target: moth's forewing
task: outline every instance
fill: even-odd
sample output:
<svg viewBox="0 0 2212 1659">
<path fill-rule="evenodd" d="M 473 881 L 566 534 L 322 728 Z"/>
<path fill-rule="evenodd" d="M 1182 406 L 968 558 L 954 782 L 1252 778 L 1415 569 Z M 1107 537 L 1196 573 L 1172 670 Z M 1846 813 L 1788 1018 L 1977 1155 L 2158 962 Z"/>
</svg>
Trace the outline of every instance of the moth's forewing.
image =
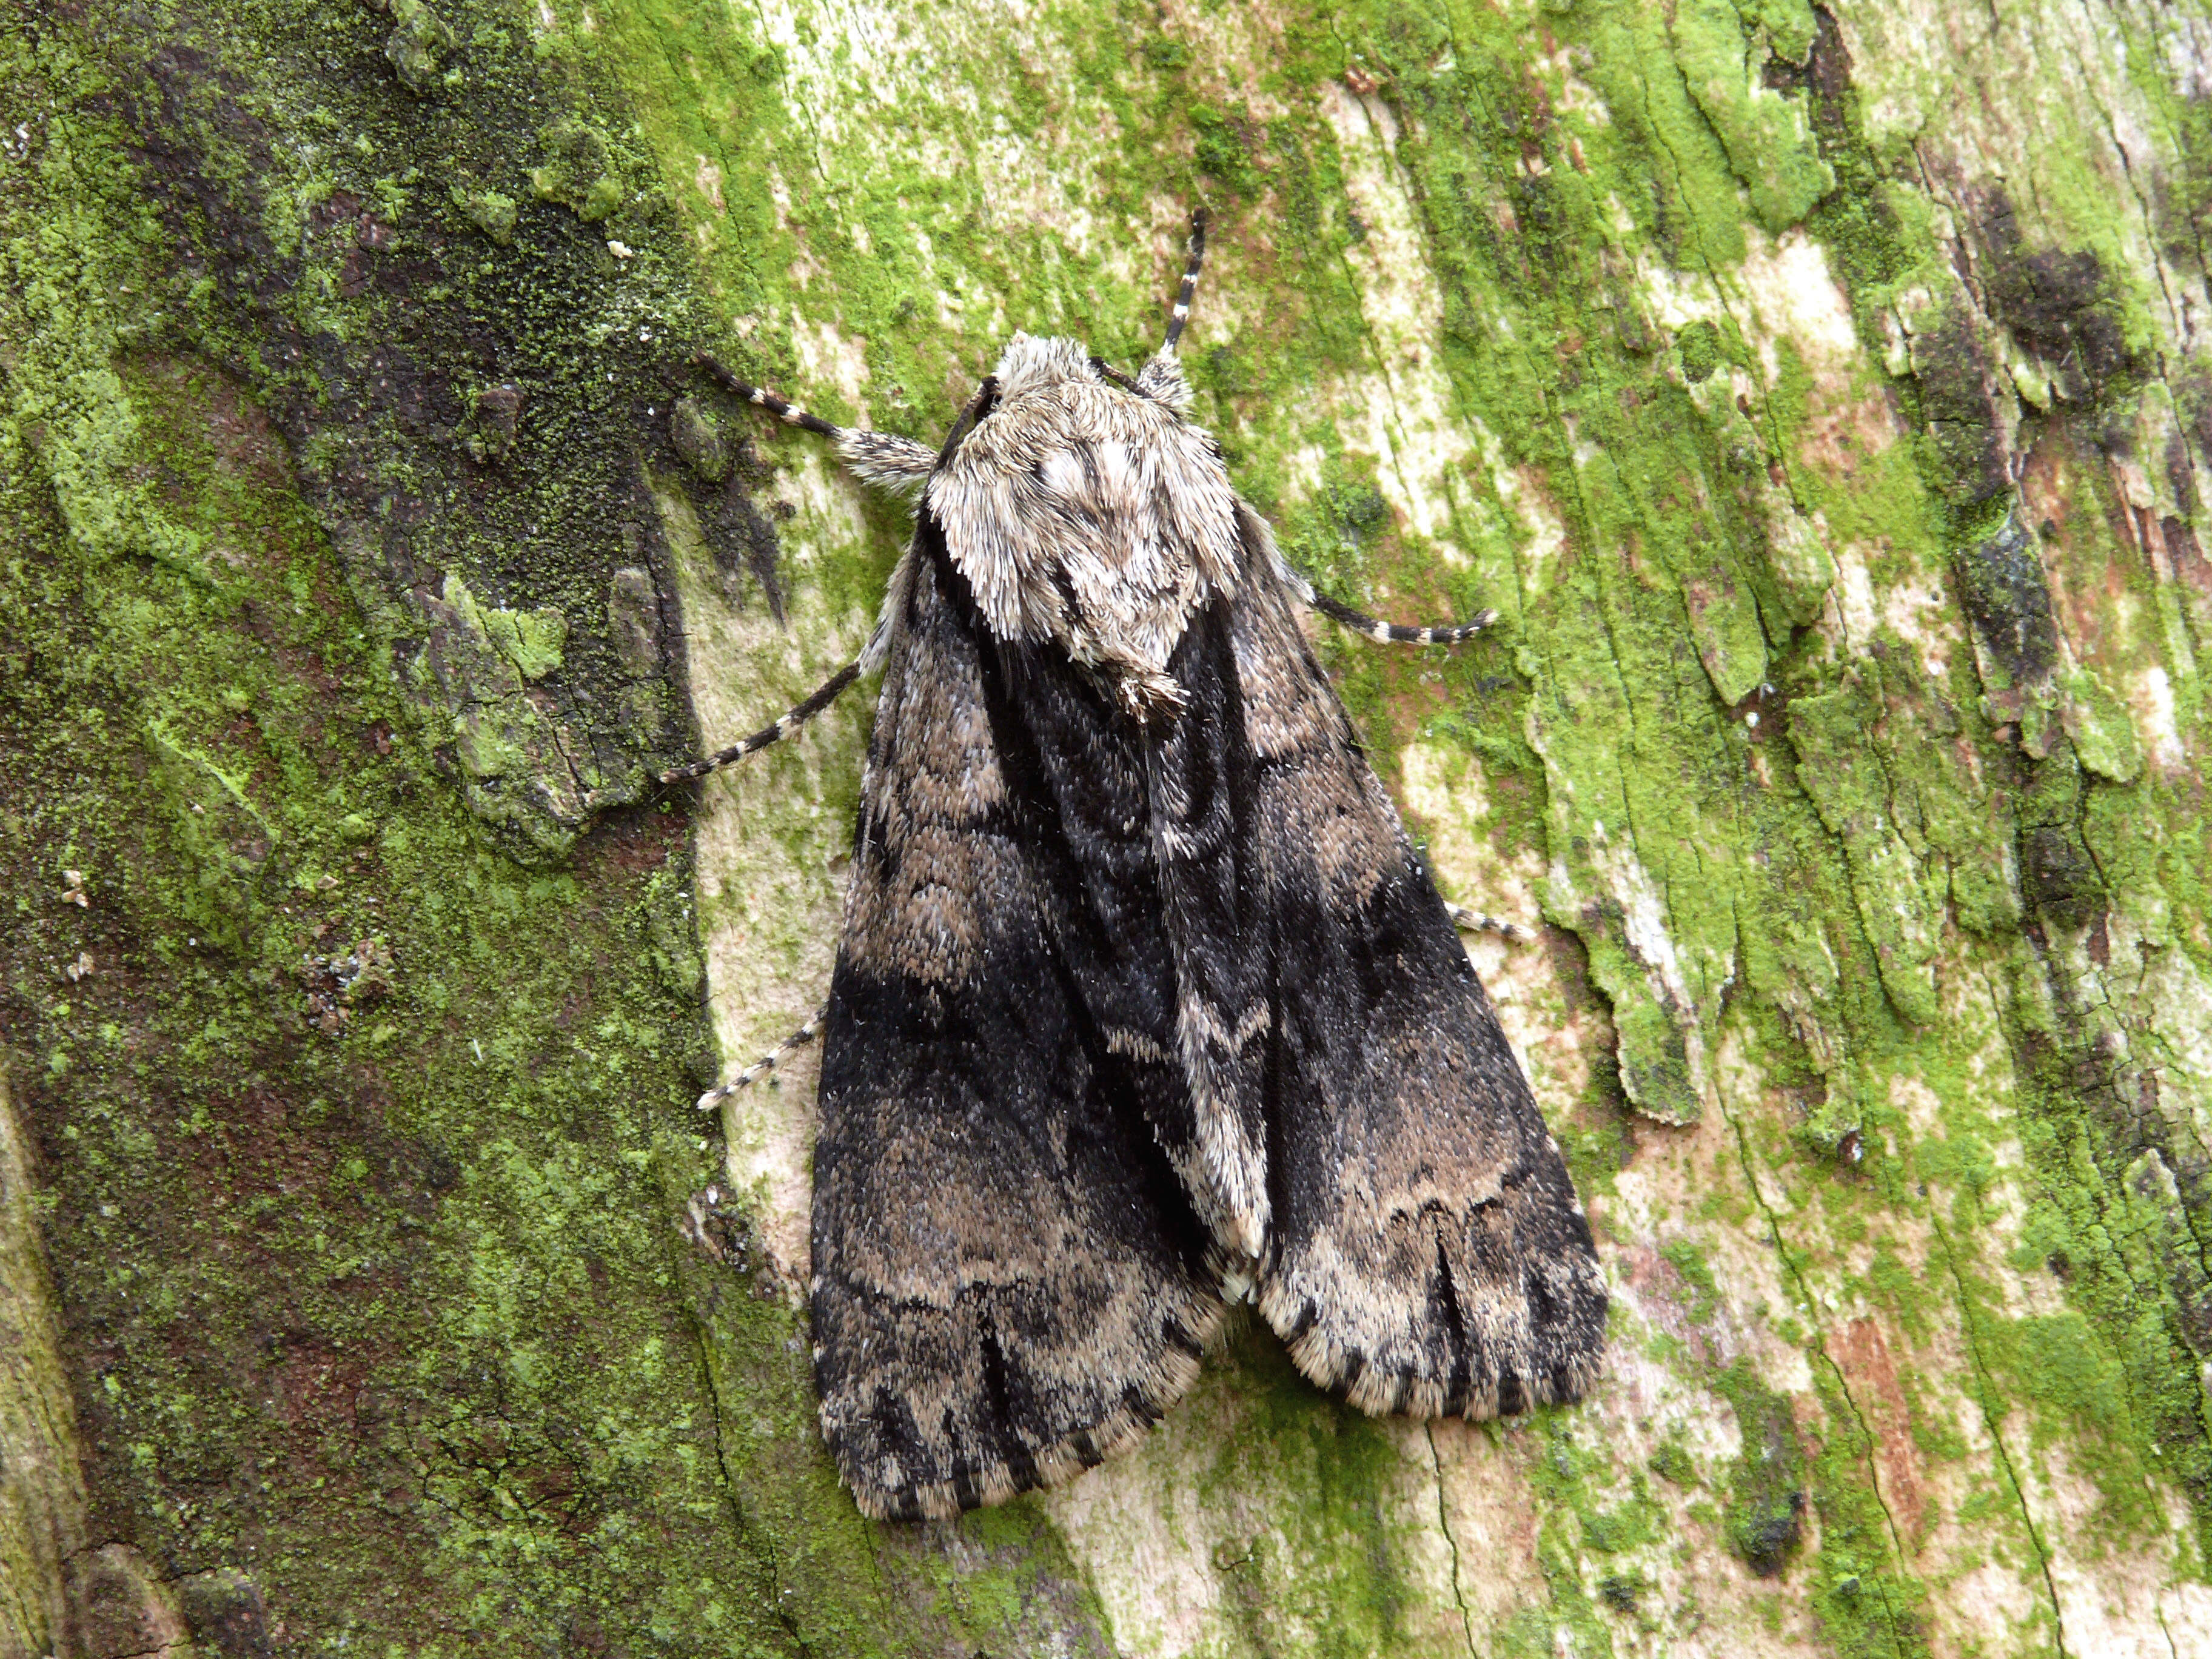
<svg viewBox="0 0 2212 1659">
<path fill-rule="evenodd" d="M 1587 1222 L 1565 1168 L 1443 904 L 1293 618 L 1263 522 L 1246 509 L 1249 585 L 1235 612 L 1235 641 L 1254 756 L 1250 869 L 1265 890 L 1274 1007 L 1267 1102 L 1272 1232 L 1258 1302 L 1305 1374 L 1370 1412 L 1484 1416 L 1579 1398 L 1595 1378 L 1607 1300 Z"/>
<path fill-rule="evenodd" d="M 1085 963 L 1129 943 L 1103 939 L 1096 910 L 1115 887 L 1116 859 L 1069 850 L 1082 836 L 1054 811 L 1034 742 L 1010 744 L 1000 665 L 925 509 L 878 709 L 823 1052 L 812 1226 L 816 1369 L 825 1435 L 861 1508 L 878 1516 L 941 1516 L 1066 1477 L 1151 1424 L 1188 1387 L 1222 1304 L 1204 1261 L 1208 1245 L 1142 1105 L 1176 1083 L 1164 1066 L 1114 1051 L 1106 1030 L 1121 1005 L 1084 981 Z M 1124 855 L 1117 871 L 1131 914 L 1142 917 L 1146 861 Z M 1119 982 L 1139 1012 L 1149 994 L 1133 973 Z M 1169 971 L 1153 914 L 1152 975 Z"/>
</svg>

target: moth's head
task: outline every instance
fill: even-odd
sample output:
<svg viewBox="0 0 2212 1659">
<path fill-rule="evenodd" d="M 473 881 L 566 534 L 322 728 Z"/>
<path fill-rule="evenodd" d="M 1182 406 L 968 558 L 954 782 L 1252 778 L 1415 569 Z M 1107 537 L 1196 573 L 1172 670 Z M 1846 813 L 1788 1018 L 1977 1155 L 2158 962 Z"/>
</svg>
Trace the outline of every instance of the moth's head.
<svg viewBox="0 0 2212 1659">
<path fill-rule="evenodd" d="M 1062 384 L 1098 385 L 1115 381 L 1126 387 L 1131 385 L 1125 377 L 1111 376 L 1079 341 L 1017 333 L 1006 346 L 995 372 L 1000 398 L 1009 399 Z"/>
</svg>

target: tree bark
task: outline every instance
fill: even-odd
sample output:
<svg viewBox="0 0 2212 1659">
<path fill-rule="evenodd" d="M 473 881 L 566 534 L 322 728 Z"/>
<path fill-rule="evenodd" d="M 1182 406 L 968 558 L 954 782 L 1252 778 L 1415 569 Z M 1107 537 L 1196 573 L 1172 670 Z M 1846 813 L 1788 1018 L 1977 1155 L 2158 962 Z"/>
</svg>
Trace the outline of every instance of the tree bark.
<svg viewBox="0 0 2212 1659">
<path fill-rule="evenodd" d="M 2184 1653 L 2212 1649 L 2212 943 L 2205 791 L 2211 458 L 2212 22 L 2197 9 L 2033 0 L 1977 10 L 1887 0 L 927 9 L 556 0 L 9 5 L 1 39 L 0 860 L 15 907 L 0 972 L 0 1650 L 9 1655 L 315 1651 L 810 1654 Z M 1322 653 L 1449 896 L 1537 931 L 1469 945 L 1587 1200 L 1615 1298 L 1607 1378 L 1589 1402 L 1495 1425 L 1369 1420 L 1309 1387 L 1262 1327 L 1234 1322 L 1194 1392 L 1140 1447 L 1060 1491 L 941 1526 L 864 1523 L 814 1428 L 805 1320 L 811 1057 L 702 1119 L 693 1097 L 803 1021 L 827 992 L 870 690 L 696 793 L 653 776 L 767 722 L 859 649 L 905 522 L 695 368 L 702 349 L 830 417 L 937 440 L 1011 331 L 1066 332 L 1123 365 L 1152 349 L 1198 204 L 1216 229 L 1184 357 L 1236 480 L 1321 586 L 1397 621 L 1501 611 L 1474 644 L 1393 655 L 1322 630 Z"/>
</svg>

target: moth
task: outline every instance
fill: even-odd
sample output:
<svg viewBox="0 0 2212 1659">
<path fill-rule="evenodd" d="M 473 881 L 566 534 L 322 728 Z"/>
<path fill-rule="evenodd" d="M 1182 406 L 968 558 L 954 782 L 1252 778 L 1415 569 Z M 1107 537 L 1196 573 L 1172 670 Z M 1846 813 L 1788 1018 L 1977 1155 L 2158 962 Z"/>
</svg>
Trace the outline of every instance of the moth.
<svg viewBox="0 0 2212 1659">
<path fill-rule="evenodd" d="M 1232 489 L 1218 444 L 1194 422 L 1177 351 L 1204 256 L 1202 215 L 1162 348 L 1131 377 L 1069 340 L 1015 335 L 937 451 L 901 436 L 840 428 L 701 358 L 737 394 L 829 441 L 858 479 L 913 500 L 915 527 L 865 653 L 772 726 L 667 778 L 696 777 L 788 736 L 865 674 L 882 671 L 830 1002 L 790 1042 L 705 1097 L 702 1108 L 763 1075 L 796 1043 L 823 1042 L 811 1219 L 813 1357 L 823 1435 L 860 1508 L 875 1518 L 941 1517 L 1070 1478 L 1139 1435 L 1189 1388 L 1227 1304 L 1249 1297 L 1310 1379 L 1368 1413 L 1481 1418 L 1581 1398 L 1599 1370 L 1607 1297 L 1582 1204 L 1443 902 L 1297 622 L 1302 605 L 1376 640 L 1449 645 L 1490 622 L 1420 629 L 1379 623 L 1319 594 L 1281 558 L 1267 522 Z"/>
</svg>

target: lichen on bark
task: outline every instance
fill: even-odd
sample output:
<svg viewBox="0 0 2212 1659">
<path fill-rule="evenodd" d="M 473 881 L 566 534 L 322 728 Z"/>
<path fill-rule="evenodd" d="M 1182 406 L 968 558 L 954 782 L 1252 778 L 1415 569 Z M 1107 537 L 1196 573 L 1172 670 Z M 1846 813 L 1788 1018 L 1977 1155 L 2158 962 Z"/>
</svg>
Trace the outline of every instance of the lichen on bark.
<svg viewBox="0 0 2212 1659">
<path fill-rule="evenodd" d="M 423 0 L 350 9 L 248 4 L 17 13 L 0 58 L 15 128 L 0 181 L 7 616 L 0 846 L 17 902 L 0 1016 L 41 1191 L 96 1552 L 75 1566 L 84 1651 L 206 1645 L 1158 1653 L 2160 1650 L 2212 1639 L 2205 1113 L 2212 1105 L 2202 651 L 2212 616 L 2202 486 L 2212 379 L 2200 345 L 2212 42 L 2191 17 L 2051 0 L 1982 13 L 1877 3 L 872 8 Z M 1496 605 L 1505 623 L 1472 647 L 1392 658 L 1323 634 L 1323 655 L 1451 896 L 1539 925 L 1537 945 L 1471 945 L 1590 1205 L 1616 1296 L 1612 1372 L 1591 1403 L 1500 1427 L 1369 1422 L 1316 1395 L 1249 1324 L 1149 1442 L 1060 1493 L 922 1533 L 861 1523 L 812 1437 L 803 1325 L 811 1069 L 732 1103 L 718 1143 L 687 1106 L 716 1062 L 774 1043 L 823 995 L 867 714 L 858 702 L 693 798 L 652 791 L 657 765 L 772 719 L 864 639 L 904 525 L 691 368 L 702 347 L 823 411 L 933 440 L 1012 329 L 1072 332 L 1121 362 L 1151 349 L 1188 208 L 1204 200 L 1218 231 L 1186 361 L 1237 480 L 1322 586 L 1405 620 Z"/>
</svg>

